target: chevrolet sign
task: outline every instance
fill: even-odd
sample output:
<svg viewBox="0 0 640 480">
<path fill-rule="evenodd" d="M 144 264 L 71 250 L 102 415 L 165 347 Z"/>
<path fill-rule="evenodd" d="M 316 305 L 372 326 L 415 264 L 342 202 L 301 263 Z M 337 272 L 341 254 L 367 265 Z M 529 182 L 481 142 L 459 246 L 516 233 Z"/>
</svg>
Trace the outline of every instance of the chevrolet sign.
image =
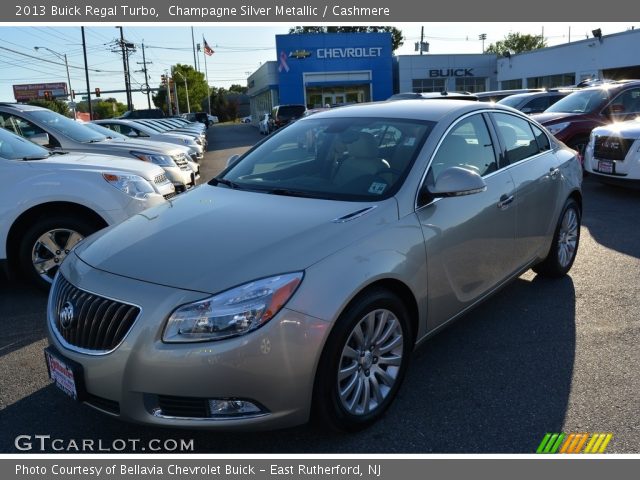
<svg viewBox="0 0 640 480">
<path fill-rule="evenodd" d="M 381 56 L 382 47 L 348 47 L 344 48 L 325 48 L 317 49 L 317 58 L 321 59 L 340 58 L 356 58 L 379 57 Z"/>
<path fill-rule="evenodd" d="M 294 51 L 289 53 L 289 57 L 292 57 L 298 59 L 302 59 L 307 58 L 311 56 L 311 52 L 310 52 L 306 50 L 296 50 Z"/>
</svg>

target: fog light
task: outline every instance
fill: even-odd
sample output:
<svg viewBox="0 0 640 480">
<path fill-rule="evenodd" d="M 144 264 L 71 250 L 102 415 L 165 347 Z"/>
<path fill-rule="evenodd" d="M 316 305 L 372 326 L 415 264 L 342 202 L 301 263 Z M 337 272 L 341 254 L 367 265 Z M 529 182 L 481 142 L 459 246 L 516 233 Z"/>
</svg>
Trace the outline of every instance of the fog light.
<svg viewBox="0 0 640 480">
<path fill-rule="evenodd" d="M 257 414 L 262 413 L 262 409 L 251 402 L 245 400 L 229 399 L 214 399 L 209 401 L 209 409 L 212 417 L 225 416 L 236 416 Z"/>
</svg>

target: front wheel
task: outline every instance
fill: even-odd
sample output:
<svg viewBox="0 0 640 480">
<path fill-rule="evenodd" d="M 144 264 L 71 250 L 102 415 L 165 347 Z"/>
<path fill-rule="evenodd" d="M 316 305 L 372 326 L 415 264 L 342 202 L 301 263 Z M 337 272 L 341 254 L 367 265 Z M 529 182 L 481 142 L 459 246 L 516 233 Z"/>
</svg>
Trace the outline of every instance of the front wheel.
<svg viewBox="0 0 640 480">
<path fill-rule="evenodd" d="M 75 245 L 87 236 L 98 230 L 97 226 L 81 218 L 63 215 L 55 215 L 48 217 L 42 217 L 25 231 L 20 242 L 18 256 L 20 272 L 29 282 L 43 289 L 48 289 L 60 265 Z"/>
<path fill-rule="evenodd" d="M 556 278 L 566 275 L 571 268 L 575 260 L 579 244 L 581 219 L 581 211 L 579 206 L 574 199 L 567 200 L 558 221 L 550 250 L 545 259 L 533 268 L 535 272 L 541 275 Z"/>
<path fill-rule="evenodd" d="M 336 430 L 356 431 L 366 427 L 381 417 L 392 402 L 401 384 L 409 362 L 413 344 L 407 309 L 399 298 L 387 290 L 373 290 L 360 297 L 341 315 L 329 337 L 319 364 L 314 394 L 314 410 L 318 420 Z"/>
</svg>

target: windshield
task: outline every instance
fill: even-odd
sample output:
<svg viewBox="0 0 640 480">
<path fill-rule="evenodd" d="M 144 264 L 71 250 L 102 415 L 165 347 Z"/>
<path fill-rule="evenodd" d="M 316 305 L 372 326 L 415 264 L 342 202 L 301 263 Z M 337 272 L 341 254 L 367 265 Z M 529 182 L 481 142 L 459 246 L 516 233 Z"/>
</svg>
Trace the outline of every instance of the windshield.
<svg viewBox="0 0 640 480">
<path fill-rule="evenodd" d="M 518 95 L 514 95 L 503 98 L 497 102 L 497 103 L 511 107 L 516 108 L 522 102 L 523 98 L 524 97 L 522 97 Z M 530 98 L 532 97 L 527 97 L 525 96 L 524 98 Z"/>
<path fill-rule="evenodd" d="M 609 90 L 602 88 L 601 89 L 587 90 L 572 93 L 557 102 L 544 112 L 581 113 L 590 113 L 595 112 L 602 108 L 609 99 Z"/>
<path fill-rule="evenodd" d="M 223 172 L 222 177 L 226 186 L 275 194 L 355 201 L 375 201 L 390 197 L 399 189 L 410 169 L 416 156 L 433 127 L 434 123 L 425 121 L 377 118 L 323 118 L 311 117 L 295 123 L 272 136 L 249 152 L 235 165 Z M 210 183 L 216 185 L 216 178 Z"/>
<path fill-rule="evenodd" d="M 50 129 L 75 141 L 82 143 L 97 142 L 105 140 L 105 136 L 94 131 L 82 124 L 49 110 L 29 111 L 30 116 L 31 116 L 45 126 L 45 129 Z"/>
<path fill-rule="evenodd" d="M 127 140 L 129 138 L 122 134 L 115 131 L 109 129 L 98 124 L 92 123 L 88 123 L 82 124 L 94 131 L 103 135 L 108 138 L 123 140 Z"/>
<path fill-rule="evenodd" d="M 166 131 L 169 129 L 160 126 L 158 123 L 146 121 L 144 122 L 138 122 L 157 132 L 161 133 Z"/>
<path fill-rule="evenodd" d="M 0 158 L 15 160 L 30 159 L 34 160 L 48 158 L 49 156 L 49 151 L 37 145 L 22 137 L 20 137 L 4 129 L 0 128 Z"/>
</svg>

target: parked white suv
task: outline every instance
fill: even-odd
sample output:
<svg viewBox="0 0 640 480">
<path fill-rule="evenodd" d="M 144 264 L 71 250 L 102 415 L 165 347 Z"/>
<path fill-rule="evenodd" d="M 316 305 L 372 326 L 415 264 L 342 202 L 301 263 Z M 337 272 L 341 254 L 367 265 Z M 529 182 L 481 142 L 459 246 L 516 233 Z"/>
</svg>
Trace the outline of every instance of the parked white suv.
<svg viewBox="0 0 640 480">
<path fill-rule="evenodd" d="M 588 144 L 585 150 L 585 159 L 584 163 L 585 169 L 602 182 L 621 185 L 640 186 L 640 120 L 632 120 L 624 122 L 614 123 L 592 129 Z"/>
<path fill-rule="evenodd" d="M 160 204 L 175 195 L 174 187 L 160 166 L 129 159 L 90 154 L 77 154 L 49 151 L 4 129 L 0 129 L 0 177 L 3 181 L 0 191 L 0 262 L 29 281 L 42 287 L 48 287 L 62 261 L 80 240 L 101 228 L 118 223 L 152 206 Z"/>
</svg>

